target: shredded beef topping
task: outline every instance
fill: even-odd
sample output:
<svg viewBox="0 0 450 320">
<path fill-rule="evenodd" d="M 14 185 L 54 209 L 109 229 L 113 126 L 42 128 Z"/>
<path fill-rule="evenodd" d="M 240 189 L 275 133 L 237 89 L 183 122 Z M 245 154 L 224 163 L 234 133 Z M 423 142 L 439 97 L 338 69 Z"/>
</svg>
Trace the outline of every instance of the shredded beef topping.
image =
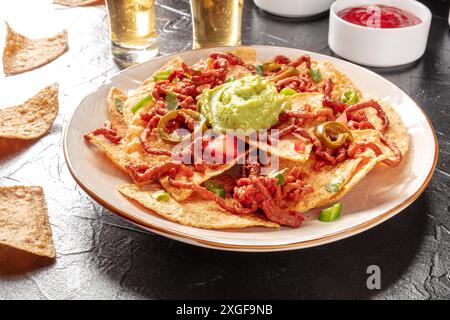
<svg viewBox="0 0 450 320">
<path fill-rule="evenodd" d="M 135 182 L 139 184 L 150 183 L 157 180 L 162 177 L 169 175 L 173 176 L 177 174 L 181 174 L 187 177 L 192 177 L 193 173 L 189 168 L 184 165 L 180 163 L 170 162 L 166 162 L 161 164 L 151 167 L 145 164 L 127 164 L 126 168 Z"/>
<path fill-rule="evenodd" d="M 367 101 L 352 105 L 345 109 L 345 113 L 347 117 L 347 119 L 352 120 L 357 122 L 361 122 L 365 123 L 364 126 L 368 126 L 367 123 L 368 121 L 366 116 L 362 114 L 358 114 L 352 118 L 352 113 L 359 111 L 364 109 L 371 108 L 375 109 L 378 117 L 382 120 L 382 127 L 380 131 L 383 133 L 388 129 L 389 125 L 389 120 L 385 112 L 376 100 L 371 100 Z M 369 129 L 374 129 L 373 125 Z M 358 128 L 361 129 L 363 128 Z"/>
<path fill-rule="evenodd" d="M 225 199 L 206 189 L 205 187 L 189 182 L 179 181 L 169 177 L 169 182 L 174 186 L 178 188 L 184 188 L 193 190 L 199 194 L 202 198 L 215 201 L 220 207 L 229 212 L 235 214 L 245 214 L 254 213 L 260 208 L 269 220 L 284 225 L 292 227 L 299 227 L 303 220 L 303 217 L 301 213 L 289 208 L 291 204 L 298 202 L 304 195 L 313 191 L 313 188 L 304 182 L 306 175 L 298 169 L 292 169 L 289 174 L 285 173 L 285 183 L 281 186 L 276 178 L 257 175 L 259 169 L 259 165 L 255 165 L 248 169 L 249 175 L 236 181 L 236 185 L 233 189 L 233 197 Z M 227 192 L 231 191 L 231 187 L 227 187 Z"/>
<path fill-rule="evenodd" d="M 117 131 L 117 130 L 110 128 L 102 127 L 104 128 L 99 128 L 91 132 L 94 136 L 103 135 L 106 139 L 115 144 L 119 144 L 122 139 L 122 138 Z M 87 140 L 89 140 L 91 138 L 87 135 L 86 135 L 83 137 Z"/>
<path fill-rule="evenodd" d="M 396 167 L 397 166 L 401 163 L 402 159 L 402 154 L 396 145 L 392 142 L 388 140 L 383 136 L 381 136 L 381 142 L 391 149 L 391 150 L 394 154 L 394 158 L 392 159 L 386 159 L 382 161 L 385 164 L 392 167 Z"/>
<path fill-rule="evenodd" d="M 334 112 L 337 113 L 343 112 L 348 106 L 348 105 L 340 101 L 337 101 L 333 100 L 331 96 L 334 86 L 333 80 L 330 78 L 328 78 L 325 83 L 323 90 L 323 105 L 327 107 L 333 108 Z"/>
</svg>

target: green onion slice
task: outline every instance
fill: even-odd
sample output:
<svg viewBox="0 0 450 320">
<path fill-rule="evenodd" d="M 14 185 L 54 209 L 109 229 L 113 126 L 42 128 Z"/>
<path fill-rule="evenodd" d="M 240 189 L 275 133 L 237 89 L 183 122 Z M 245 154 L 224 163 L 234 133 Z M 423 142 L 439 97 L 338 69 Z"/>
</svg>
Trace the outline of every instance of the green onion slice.
<svg viewBox="0 0 450 320">
<path fill-rule="evenodd" d="M 326 191 L 330 193 L 333 193 L 338 192 L 341 186 L 344 181 L 344 177 L 340 176 L 333 178 L 325 187 Z"/>
<path fill-rule="evenodd" d="M 354 91 L 347 91 L 344 93 L 343 94 L 341 98 L 341 101 L 349 105 L 355 104 L 359 102 L 359 98 L 356 92 Z"/>
<path fill-rule="evenodd" d="M 261 76 L 264 76 L 264 69 L 262 65 L 260 64 L 256 64 L 255 67 L 256 72 Z"/>
<path fill-rule="evenodd" d="M 135 104 L 131 109 L 132 113 L 136 113 L 137 111 L 143 107 L 149 102 L 153 100 L 153 96 L 150 94 Z"/>
<path fill-rule="evenodd" d="M 155 82 L 156 81 L 163 80 L 167 80 L 169 76 L 172 72 L 172 70 L 164 70 L 166 71 L 162 71 L 153 76 Z"/>
<path fill-rule="evenodd" d="M 309 72 L 311 78 L 315 83 L 316 81 L 316 83 L 321 81 L 322 80 L 322 76 L 319 69 L 315 70 L 314 69 L 310 69 Z"/>
<path fill-rule="evenodd" d="M 294 90 L 290 88 L 284 88 L 279 92 L 282 94 L 286 96 L 291 96 L 297 94 L 297 91 Z"/>
<path fill-rule="evenodd" d="M 319 220 L 323 222 L 332 222 L 336 220 L 340 217 L 341 214 L 342 204 L 339 202 L 328 208 L 324 209 L 320 212 Z"/>
<path fill-rule="evenodd" d="M 176 110 L 178 108 L 179 104 L 178 100 L 176 96 L 173 92 L 167 92 L 166 97 L 167 110 L 170 111 Z"/>
<path fill-rule="evenodd" d="M 225 188 L 224 185 L 213 181 L 208 181 L 203 185 L 210 191 L 218 195 L 223 198 L 225 198 L 226 194 Z"/>
<path fill-rule="evenodd" d="M 153 193 L 152 196 L 155 200 L 160 201 L 166 202 L 170 200 L 170 194 L 162 190 L 161 190 Z"/>
<path fill-rule="evenodd" d="M 115 98 L 114 100 L 114 104 L 117 111 L 122 114 L 123 112 L 124 103 L 123 102 L 120 98 Z"/>
<path fill-rule="evenodd" d="M 278 183 L 276 184 L 281 185 L 283 185 L 285 182 L 285 177 L 284 172 L 288 169 L 286 168 L 280 171 L 276 172 L 275 172 L 269 175 L 269 177 L 277 179 Z"/>
</svg>

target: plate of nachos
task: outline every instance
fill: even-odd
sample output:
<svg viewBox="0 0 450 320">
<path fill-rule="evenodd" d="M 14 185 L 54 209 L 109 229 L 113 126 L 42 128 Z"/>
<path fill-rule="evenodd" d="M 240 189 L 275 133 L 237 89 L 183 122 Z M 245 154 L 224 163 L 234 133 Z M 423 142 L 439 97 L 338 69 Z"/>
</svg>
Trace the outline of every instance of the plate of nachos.
<svg viewBox="0 0 450 320">
<path fill-rule="evenodd" d="M 374 72 L 336 58 L 297 49 L 267 46 L 213 48 L 189 51 L 157 58 L 118 73 L 84 99 L 74 113 L 65 131 L 64 150 L 68 166 L 77 183 L 96 201 L 118 215 L 153 232 L 188 243 L 218 249 L 242 251 L 275 251 L 310 247 L 338 240 L 365 231 L 395 215 L 415 200 L 425 188 L 431 177 L 437 162 L 437 143 L 432 125 L 423 111 L 406 93 Z"/>
</svg>

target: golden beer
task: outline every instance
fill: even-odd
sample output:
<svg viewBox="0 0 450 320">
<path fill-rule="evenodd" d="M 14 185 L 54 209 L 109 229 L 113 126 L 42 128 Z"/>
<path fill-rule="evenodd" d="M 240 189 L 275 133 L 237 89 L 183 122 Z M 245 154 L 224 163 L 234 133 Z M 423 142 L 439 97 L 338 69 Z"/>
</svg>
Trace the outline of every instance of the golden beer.
<svg viewBox="0 0 450 320">
<path fill-rule="evenodd" d="M 194 48 L 221 46 L 226 46 L 239 45 L 241 42 L 241 21 L 243 4 L 244 0 L 191 0 L 191 9 L 193 20 L 193 34 Z"/>
<path fill-rule="evenodd" d="M 157 44 L 156 21 L 154 4 L 154 0 L 107 0 L 107 4 L 110 24 L 112 47 L 112 52 L 115 58 L 125 62 L 139 62 L 147 60 L 155 56 L 158 51 Z"/>
</svg>

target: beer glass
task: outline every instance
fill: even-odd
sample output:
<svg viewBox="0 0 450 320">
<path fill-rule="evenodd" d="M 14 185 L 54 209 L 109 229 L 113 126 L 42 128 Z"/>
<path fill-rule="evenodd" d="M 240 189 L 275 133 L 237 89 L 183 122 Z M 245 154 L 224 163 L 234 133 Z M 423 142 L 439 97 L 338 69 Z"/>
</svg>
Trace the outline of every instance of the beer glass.
<svg viewBox="0 0 450 320">
<path fill-rule="evenodd" d="M 107 0 L 107 5 L 110 25 L 111 37 L 111 51 L 116 61 L 126 66 L 148 60 L 157 55 L 158 52 L 154 0 Z"/>
<path fill-rule="evenodd" d="M 241 25 L 242 11 L 244 0 L 191 0 L 191 11 L 193 22 L 193 44 L 194 48 L 221 46 L 227 46 L 240 45 L 241 41 Z"/>
</svg>

